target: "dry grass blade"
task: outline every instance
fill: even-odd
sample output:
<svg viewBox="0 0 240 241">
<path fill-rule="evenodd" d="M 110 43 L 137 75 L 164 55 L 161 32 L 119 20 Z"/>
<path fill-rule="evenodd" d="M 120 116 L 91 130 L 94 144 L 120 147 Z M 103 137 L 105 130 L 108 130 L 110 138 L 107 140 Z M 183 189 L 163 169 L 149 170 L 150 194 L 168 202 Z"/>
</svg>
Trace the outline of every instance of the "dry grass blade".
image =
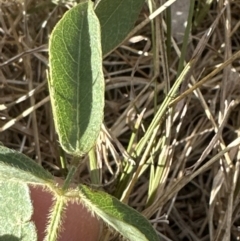
<svg viewBox="0 0 240 241">
<path fill-rule="evenodd" d="M 191 34 L 188 44 L 185 62 L 192 66 L 189 74 L 178 90 L 177 96 L 169 94 L 177 79 L 178 65 L 181 54 L 181 44 L 177 44 L 172 36 L 168 35 L 167 10 L 176 0 L 161 1 L 149 0 L 144 7 L 134 28 L 124 43 L 105 57 L 103 63 L 106 85 L 106 97 L 104 127 L 94 151 L 97 161 L 99 185 L 112 194 L 120 197 L 132 207 L 143 213 L 151 222 L 163 240 L 181 241 L 200 240 L 223 241 L 240 240 L 240 179 L 239 174 L 240 152 L 240 84 L 239 17 L 240 5 L 239 1 L 195 1 L 194 17 Z M 52 0 L 0 1 L 0 140 L 4 145 L 22 152 L 40 163 L 56 176 L 63 177 L 60 161 L 60 151 L 53 123 L 46 80 L 46 71 L 48 67 L 48 54 L 46 50 L 50 33 L 64 12 L 75 4 L 73 0 L 64 1 L 58 6 Z M 87 161 L 83 161 L 75 181 L 91 184 L 91 176 Z M 146 142 L 140 155 L 136 155 L 137 147 L 148 131 L 149 127 L 153 128 L 152 134 Z M 151 126 L 152 121 L 161 105 L 167 98 L 168 102 L 161 119 Z M 107 230 L 102 236 L 102 240 L 120 240 Z M 66 167 L 70 162 L 70 157 L 66 156 Z M 125 175 L 129 178 L 128 182 L 123 182 Z"/>
</svg>

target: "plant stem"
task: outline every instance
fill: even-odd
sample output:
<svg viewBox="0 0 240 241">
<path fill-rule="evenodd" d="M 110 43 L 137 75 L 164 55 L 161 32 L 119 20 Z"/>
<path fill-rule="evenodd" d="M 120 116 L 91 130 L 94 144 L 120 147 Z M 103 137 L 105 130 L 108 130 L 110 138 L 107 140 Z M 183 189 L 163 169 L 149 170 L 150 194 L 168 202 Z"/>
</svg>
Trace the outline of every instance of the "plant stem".
<svg viewBox="0 0 240 241">
<path fill-rule="evenodd" d="M 45 241 L 56 241 L 58 237 L 59 232 L 61 227 L 61 221 L 62 213 L 64 209 L 64 200 L 63 196 L 59 196 L 55 197 L 57 198 L 50 213 L 51 213 L 49 223 L 46 230 L 46 236 L 44 240 Z"/>
<path fill-rule="evenodd" d="M 98 167 L 96 155 L 94 149 L 91 149 L 89 153 L 88 152 L 90 163 L 89 161 L 90 167 L 90 169 L 91 173 L 90 171 L 91 180 L 92 184 L 96 184 L 99 185 L 100 183 L 100 177 L 98 169 L 99 169 Z"/>
<path fill-rule="evenodd" d="M 73 161 L 71 166 L 69 170 L 66 178 L 62 187 L 63 192 L 67 190 L 68 189 L 73 178 L 78 168 L 79 163 L 80 161 L 79 162 L 79 157 L 73 157 Z"/>
</svg>

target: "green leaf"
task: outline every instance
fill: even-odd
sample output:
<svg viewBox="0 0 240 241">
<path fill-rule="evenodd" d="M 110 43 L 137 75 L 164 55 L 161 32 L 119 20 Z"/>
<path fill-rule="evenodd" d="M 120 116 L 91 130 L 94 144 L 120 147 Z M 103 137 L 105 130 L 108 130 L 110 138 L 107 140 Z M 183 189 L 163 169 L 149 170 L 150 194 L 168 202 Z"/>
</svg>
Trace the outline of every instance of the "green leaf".
<svg viewBox="0 0 240 241">
<path fill-rule="evenodd" d="M 53 177 L 50 173 L 45 170 L 40 166 L 32 160 L 23 154 L 20 153 L 3 146 L 0 146 L 0 180 L 3 181 L 7 180 L 8 181 L 24 182 L 34 184 L 38 184 L 43 185 L 54 182 Z"/>
<path fill-rule="evenodd" d="M 102 218 L 106 223 L 117 231 L 123 236 L 131 241 L 160 241 L 157 234 L 152 226 L 145 217 L 143 217 L 140 213 L 128 206 L 122 203 L 116 198 L 111 196 L 104 192 L 91 190 L 91 189 L 84 185 L 79 186 L 80 193 L 80 197 L 84 204 L 92 211 L 98 216 Z"/>
<path fill-rule="evenodd" d="M 100 0 L 96 6 L 95 9 L 96 14 L 100 22 L 101 27 L 102 49 L 103 55 L 107 54 L 117 47 L 127 36 L 131 30 L 132 30 L 141 10 L 145 0 Z"/>
<path fill-rule="evenodd" d="M 104 79 L 102 69 L 102 59 L 100 25 L 98 19 L 93 10 L 93 3 L 89 1 L 80 4 L 68 11 L 58 23 L 55 27 L 50 38 L 49 52 L 50 56 L 50 74 L 49 85 L 51 101 L 56 129 L 59 135 L 60 143 L 65 151 L 70 154 L 77 156 L 87 153 L 94 145 L 99 134 L 103 118 L 104 100 Z"/>
<path fill-rule="evenodd" d="M 0 240 L 9 241 L 19 240 L 23 241 L 27 241 L 31 240 L 32 241 L 37 240 L 36 228 L 33 222 L 31 222 L 31 218 L 33 211 L 32 203 L 30 198 L 28 186 L 26 184 L 13 182 L 0 182 L 0 204 L 1 202 L 0 209 Z"/>
</svg>

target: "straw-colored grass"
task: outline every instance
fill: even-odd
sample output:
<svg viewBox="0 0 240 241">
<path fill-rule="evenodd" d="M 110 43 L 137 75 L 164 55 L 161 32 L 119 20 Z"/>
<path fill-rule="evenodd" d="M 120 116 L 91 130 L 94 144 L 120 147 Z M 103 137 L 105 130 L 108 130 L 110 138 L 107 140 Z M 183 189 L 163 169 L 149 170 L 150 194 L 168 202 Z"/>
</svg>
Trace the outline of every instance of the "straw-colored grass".
<svg viewBox="0 0 240 241">
<path fill-rule="evenodd" d="M 166 35 L 170 25 L 167 21 L 167 9 L 150 20 L 146 20 L 150 14 L 161 7 L 157 1 L 145 5 L 136 24 L 137 28 L 131 34 L 128 41 L 104 58 L 103 65 L 106 82 L 105 126 L 99 138 L 95 151 L 97 155 L 100 178 L 104 189 L 144 214 L 151 222 L 164 240 L 224 241 L 239 240 L 240 236 L 239 166 L 240 162 L 239 146 L 240 111 L 239 44 L 239 21 L 240 1 L 215 1 L 208 7 L 204 1 L 198 1 L 193 13 L 195 21 L 191 27 L 191 36 L 179 44 Z M 59 6 L 49 0 L 28 0 L 24 1 L 0 1 L 0 141 L 6 146 L 24 153 L 57 176 L 64 177 L 60 160 L 61 152 L 55 131 L 51 111 L 46 75 L 48 64 L 48 56 L 47 47 L 50 34 L 54 26 L 68 8 L 73 7 L 74 1 L 63 1 Z M 75 181 L 91 184 L 90 170 L 86 156 L 79 170 Z M 151 123 L 161 108 L 162 112 L 154 125 L 150 137 L 146 137 Z M 104 232 L 101 240 L 117 240 L 116 236 Z M 181 84 L 175 93 L 170 91 L 179 76 Z M 186 54 L 182 47 L 186 43 Z M 181 58 L 183 66 L 178 65 Z"/>
</svg>

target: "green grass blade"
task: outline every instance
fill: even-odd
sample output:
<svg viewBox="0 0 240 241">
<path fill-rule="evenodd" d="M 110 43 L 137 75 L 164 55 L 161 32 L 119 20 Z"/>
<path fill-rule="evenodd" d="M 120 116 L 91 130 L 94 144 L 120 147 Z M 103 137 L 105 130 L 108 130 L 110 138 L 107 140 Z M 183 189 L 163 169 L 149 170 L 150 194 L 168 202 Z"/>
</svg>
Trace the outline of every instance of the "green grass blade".
<svg viewBox="0 0 240 241">
<path fill-rule="evenodd" d="M 146 132 L 144 136 L 139 142 L 136 148 L 136 152 L 138 156 L 142 151 L 147 142 L 151 137 L 154 130 L 158 126 L 165 114 L 170 103 L 172 99 L 171 95 L 172 97 L 173 95 L 174 97 L 178 90 L 180 85 L 183 81 L 188 73 L 190 69 L 193 64 L 194 60 L 192 60 L 188 63 L 187 63 L 185 67 L 175 82 L 168 94 L 159 108 L 151 123 Z"/>
<path fill-rule="evenodd" d="M 187 25 L 185 30 L 183 42 L 181 50 L 181 56 L 179 62 L 178 68 L 177 77 L 179 76 L 184 66 L 186 53 L 187 53 L 187 49 L 189 38 L 191 32 L 192 26 L 192 20 L 194 12 L 195 1 L 190 1 L 189 12 L 188 16 Z"/>
<path fill-rule="evenodd" d="M 129 181 L 130 175 L 125 177 L 125 180 L 122 181 L 121 186 L 121 194 L 122 194 L 120 199 L 125 201 L 129 199 L 128 198 L 132 189 L 136 182 L 140 174 L 150 152 L 157 132 L 156 133 L 157 128 L 161 125 L 163 118 L 167 110 L 172 99 L 171 96 L 175 96 L 178 90 L 180 85 L 184 80 L 186 76 L 189 72 L 192 66 L 195 62 L 195 60 L 194 59 L 187 63 L 185 67 L 179 76 L 170 90 L 168 95 L 164 100 L 153 119 L 145 134 L 141 139 L 136 146 L 135 151 L 135 152 L 132 157 L 137 157 L 141 156 L 141 160 L 140 161 L 137 169 L 134 176 L 131 180 L 128 186 L 127 185 Z M 124 170 L 129 173 L 132 172 L 133 168 L 129 165 L 129 170 Z"/>
</svg>

